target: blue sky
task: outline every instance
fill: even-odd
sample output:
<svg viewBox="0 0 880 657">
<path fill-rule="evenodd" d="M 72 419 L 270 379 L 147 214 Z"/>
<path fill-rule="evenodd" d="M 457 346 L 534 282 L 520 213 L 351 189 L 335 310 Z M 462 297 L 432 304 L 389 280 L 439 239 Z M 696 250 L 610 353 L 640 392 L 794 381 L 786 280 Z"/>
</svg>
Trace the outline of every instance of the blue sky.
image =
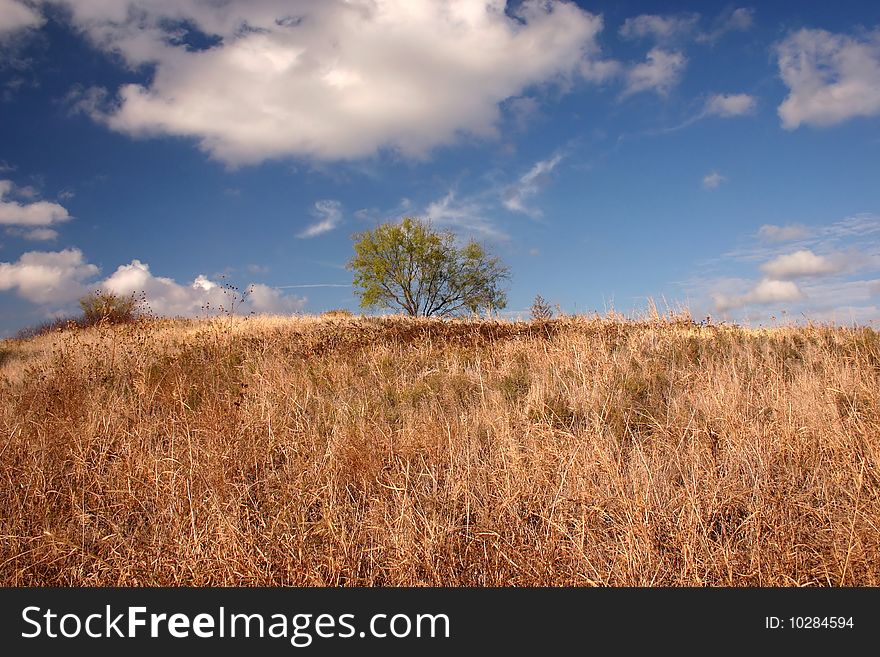
<svg viewBox="0 0 880 657">
<path fill-rule="evenodd" d="M 511 268 L 508 315 L 523 317 L 536 293 L 568 312 L 639 312 L 652 297 L 661 308 L 687 305 L 695 316 L 760 325 L 791 319 L 876 325 L 880 317 L 880 4 L 874 2 L 796 3 L 529 2 L 401 0 L 339 2 L 156 0 L 0 1 L 0 335 L 77 310 L 77 298 L 94 289 L 145 293 L 154 312 L 194 316 L 225 301 L 220 285 L 254 286 L 245 310 L 286 313 L 359 308 L 345 264 L 352 255 L 352 234 L 409 214 L 488 244 Z"/>
</svg>

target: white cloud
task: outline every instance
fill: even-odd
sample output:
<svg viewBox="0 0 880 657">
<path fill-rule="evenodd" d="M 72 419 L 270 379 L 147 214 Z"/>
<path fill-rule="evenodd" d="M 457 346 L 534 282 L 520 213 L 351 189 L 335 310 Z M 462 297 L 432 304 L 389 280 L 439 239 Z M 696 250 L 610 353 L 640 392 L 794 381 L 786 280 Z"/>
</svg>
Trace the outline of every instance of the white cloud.
<svg viewBox="0 0 880 657">
<path fill-rule="evenodd" d="M 85 93 L 87 113 L 115 130 L 132 135 L 175 135 L 195 138 L 204 151 L 233 166 L 292 156 L 329 160 L 361 158 L 389 148 L 411 157 L 424 157 L 432 148 L 461 139 L 462 133 L 493 138 L 500 115 L 499 104 L 535 85 L 570 78 L 600 54 L 596 41 L 603 20 L 571 3 L 548 0 L 527 0 L 507 14 L 504 0 L 460 0 L 443 4 L 434 0 L 331 0 L 295 3 L 284 0 L 231 0 L 219 2 L 155 0 L 147 1 L 67 0 L 73 22 L 101 49 L 120 53 L 132 68 L 151 63 L 156 69 L 149 85 L 126 84 L 108 99 L 93 91 Z M 214 46 L 198 50 L 186 48 L 186 24 L 215 39 Z"/>
<path fill-rule="evenodd" d="M 627 96 L 644 91 L 654 91 L 661 95 L 667 95 L 672 88 L 677 85 L 681 78 L 688 60 L 681 52 L 664 50 L 659 48 L 653 48 L 648 52 L 645 62 L 635 65 L 629 69 L 626 75 L 626 85 L 622 96 Z"/>
<path fill-rule="evenodd" d="M 311 214 L 319 220 L 310 225 L 297 236 L 303 238 L 309 238 L 317 236 L 335 229 L 341 223 L 342 217 L 342 207 L 340 202 L 335 200 L 320 200 L 315 203 Z"/>
<path fill-rule="evenodd" d="M 723 12 L 715 21 L 715 27 L 711 31 L 699 34 L 696 38 L 698 42 L 712 44 L 728 33 L 735 31 L 747 31 L 753 26 L 754 20 L 754 10 L 750 8 L 737 8 L 730 12 Z"/>
<path fill-rule="evenodd" d="M 624 39 L 633 39 L 651 38 L 659 43 L 668 44 L 692 39 L 699 43 L 711 45 L 730 32 L 750 30 L 754 22 L 754 10 L 749 8 L 737 8 L 723 12 L 712 21 L 712 28 L 708 31 L 696 32 L 701 19 L 700 13 L 683 13 L 667 15 L 641 15 L 626 19 L 619 32 Z"/>
<path fill-rule="evenodd" d="M 59 204 L 45 201 L 39 201 L 24 203 L 13 200 L 6 200 L 6 197 L 17 190 L 11 180 L 0 180 L 0 225 L 23 226 L 47 226 L 68 220 L 70 216 L 67 210 Z M 23 195 L 27 197 L 31 188 L 22 188 L 18 191 L 24 191 Z"/>
<path fill-rule="evenodd" d="M 763 279 L 756 286 L 747 296 L 749 303 L 765 304 L 777 302 L 797 300 L 803 297 L 803 294 L 794 282 L 769 279 Z"/>
<path fill-rule="evenodd" d="M 0 291 L 15 291 L 20 297 L 40 306 L 47 306 L 56 311 L 63 308 L 73 309 L 77 300 L 95 289 L 103 289 L 123 296 L 144 294 L 151 310 L 157 314 L 171 316 L 194 316 L 218 311 L 221 307 L 229 310 L 233 300 L 237 298 L 235 312 L 245 314 L 253 311 L 259 313 L 289 313 L 301 310 L 307 301 L 304 297 L 289 295 L 276 288 L 256 283 L 244 289 L 244 299 L 204 275 L 200 275 L 189 285 L 181 284 L 170 278 L 153 275 L 148 264 L 136 259 L 129 264 L 120 266 L 107 279 L 97 279 L 99 268 L 85 261 L 83 254 L 79 249 L 71 248 L 56 252 L 33 251 L 25 253 L 15 262 L 0 262 Z"/>
<path fill-rule="evenodd" d="M 170 278 L 153 275 L 148 264 L 136 259 L 129 264 L 121 266 L 110 276 L 99 284 L 104 289 L 123 296 L 143 293 L 151 310 L 159 315 L 172 316 L 192 316 L 215 312 L 222 308 L 228 311 L 233 309 L 236 314 L 246 314 L 251 311 L 262 313 L 291 313 L 302 309 L 306 302 L 305 298 L 285 294 L 278 289 L 260 284 L 253 284 L 244 290 L 244 301 L 241 293 L 234 292 L 201 274 L 189 285 L 183 285 Z"/>
<path fill-rule="evenodd" d="M 740 30 L 744 31 L 750 29 L 754 22 L 754 9 L 750 8 L 736 8 L 722 24 L 722 27 L 728 31 L 735 30 Z"/>
<path fill-rule="evenodd" d="M 784 82 L 789 88 L 789 94 L 778 109 L 783 127 L 790 130 L 802 125 L 827 126 L 860 116 L 872 116 L 880 114 L 880 31 L 871 32 L 862 37 L 854 37 L 813 29 L 802 29 L 786 38 L 776 47 L 780 74 Z"/>
<path fill-rule="evenodd" d="M 56 230 L 47 228 L 34 228 L 28 229 L 16 227 L 11 227 L 6 229 L 7 234 L 32 241 L 50 241 L 56 239 L 59 235 Z"/>
<path fill-rule="evenodd" d="M 859 305 L 870 301 L 876 295 L 880 279 L 863 279 L 847 280 L 837 279 L 829 280 L 815 279 L 801 283 L 801 287 L 811 300 L 816 308 L 832 308 L 843 306 Z"/>
<path fill-rule="evenodd" d="M 844 269 L 844 263 L 840 261 L 833 261 L 826 257 L 818 255 L 809 250 L 800 250 L 793 253 L 781 255 L 761 266 L 761 270 L 770 277 L 780 279 L 785 279 L 812 276 L 820 276 L 839 272 Z"/>
<path fill-rule="evenodd" d="M 511 99 L 507 105 L 509 113 L 517 128 L 522 131 L 526 129 L 541 113 L 540 108 L 540 104 L 536 98 L 529 96 L 523 96 Z"/>
<path fill-rule="evenodd" d="M 22 29 L 39 27 L 45 22 L 41 14 L 34 9 L 16 0 L 0 0 L 0 39 Z"/>
<path fill-rule="evenodd" d="M 26 252 L 15 262 L 0 262 L 0 291 L 16 290 L 18 296 L 38 304 L 63 304 L 75 300 L 87 292 L 86 281 L 98 274 L 98 269 L 94 264 L 85 263 L 82 252 L 78 249 L 72 248 L 57 252 Z"/>
<path fill-rule="evenodd" d="M 621 75 L 624 70 L 623 66 L 619 61 L 612 60 L 587 59 L 581 62 L 580 69 L 581 76 L 586 80 L 595 83 L 600 84 Z"/>
<path fill-rule="evenodd" d="M 758 238 L 767 242 L 779 242 L 790 241 L 807 238 L 811 235 L 810 229 L 805 226 L 798 224 L 790 224 L 782 226 L 771 224 L 765 224 L 760 227 L 757 233 Z"/>
<path fill-rule="evenodd" d="M 859 322 L 865 325 L 880 321 L 876 311 L 877 295 L 880 289 L 880 217 L 864 212 L 822 225 L 805 226 L 798 224 L 779 225 L 765 224 L 754 234 L 752 246 L 727 253 L 707 264 L 702 272 L 687 284 L 687 294 L 698 305 L 713 299 L 716 310 L 727 311 L 746 308 L 735 313 L 737 320 L 760 321 L 767 318 L 767 310 L 760 307 L 769 303 L 786 302 L 785 308 L 796 321 L 802 318 L 818 321 Z M 757 283 L 741 277 L 744 267 L 756 267 L 764 279 Z"/>
<path fill-rule="evenodd" d="M 803 293 L 794 282 L 769 279 L 763 279 L 750 291 L 744 295 L 730 296 L 718 293 L 712 295 L 717 309 L 722 312 L 753 304 L 760 305 L 765 305 L 773 303 L 796 301 L 804 297 Z"/>
<path fill-rule="evenodd" d="M 619 31 L 620 35 L 626 39 L 636 39 L 649 37 L 661 42 L 666 42 L 690 35 L 694 30 L 700 18 L 699 14 L 692 13 L 666 16 L 654 15 L 641 15 L 626 19 Z"/>
<path fill-rule="evenodd" d="M 307 301 L 305 297 L 292 296 L 284 293 L 279 289 L 263 284 L 251 284 L 247 302 L 255 313 L 278 314 L 290 314 L 302 311 Z"/>
<path fill-rule="evenodd" d="M 837 241 L 856 238 L 865 239 L 880 232 L 880 216 L 870 213 L 860 213 L 843 219 L 823 228 L 821 232 L 828 239 Z"/>
<path fill-rule="evenodd" d="M 713 171 L 703 177 L 702 182 L 704 188 L 710 189 L 714 189 L 718 188 L 721 184 L 727 180 L 727 178 L 719 173 Z"/>
<path fill-rule="evenodd" d="M 486 209 L 483 204 L 472 200 L 458 200 L 454 190 L 450 190 L 444 197 L 430 203 L 424 210 L 424 216 L 436 226 L 448 226 L 463 231 L 475 232 L 492 239 L 503 240 L 509 239 L 508 235 L 497 228 L 487 216 Z"/>
<path fill-rule="evenodd" d="M 746 115 L 755 113 L 757 103 L 755 98 L 748 94 L 740 93 L 742 94 L 717 94 L 712 96 L 707 100 L 703 114 L 710 116 L 717 116 L 726 118 Z"/>
<path fill-rule="evenodd" d="M 537 209 L 528 207 L 526 203 L 530 198 L 535 196 L 546 185 L 550 175 L 563 158 L 563 154 L 556 154 L 550 158 L 539 161 L 514 184 L 505 191 L 502 200 L 504 207 L 511 211 L 523 213 L 533 217 L 539 217 L 542 213 Z"/>
</svg>

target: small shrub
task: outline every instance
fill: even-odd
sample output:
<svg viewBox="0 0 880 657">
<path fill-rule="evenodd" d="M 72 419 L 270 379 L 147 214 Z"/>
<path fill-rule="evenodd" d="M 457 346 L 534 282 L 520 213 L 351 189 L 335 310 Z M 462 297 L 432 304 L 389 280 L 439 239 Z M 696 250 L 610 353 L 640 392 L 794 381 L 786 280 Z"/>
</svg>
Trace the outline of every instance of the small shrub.
<svg viewBox="0 0 880 657">
<path fill-rule="evenodd" d="M 531 316 L 532 320 L 541 321 L 546 321 L 552 319 L 553 315 L 553 311 L 551 307 L 539 293 L 535 298 L 530 309 Z"/>
<path fill-rule="evenodd" d="M 336 308 L 338 309 L 331 309 L 323 313 L 323 317 L 336 318 L 343 318 L 352 317 L 353 313 L 346 309 Z"/>
<path fill-rule="evenodd" d="M 101 291 L 96 291 L 82 298 L 79 303 L 83 313 L 82 323 L 86 326 L 102 323 L 111 324 L 116 324 L 132 322 L 137 318 L 138 312 L 137 307 L 138 303 L 134 295 L 123 297 L 111 292 Z"/>
</svg>

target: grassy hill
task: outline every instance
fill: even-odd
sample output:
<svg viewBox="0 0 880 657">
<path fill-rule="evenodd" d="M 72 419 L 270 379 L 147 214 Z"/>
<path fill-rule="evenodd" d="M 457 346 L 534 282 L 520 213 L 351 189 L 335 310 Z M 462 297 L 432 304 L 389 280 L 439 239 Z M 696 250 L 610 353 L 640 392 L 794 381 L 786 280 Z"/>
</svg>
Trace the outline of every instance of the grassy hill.
<svg viewBox="0 0 880 657">
<path fill-rule="evenodd" d="M 880 335 L 869 329 L 790 327 L 756 330 L 659 319 L 651 321 L 577 317 L 540 323 L 324 317 L 156 321 L 54 332 L 28 340 L 5 340 L 0 350 L 0 585 L 880 585 Z"/>
</svg>

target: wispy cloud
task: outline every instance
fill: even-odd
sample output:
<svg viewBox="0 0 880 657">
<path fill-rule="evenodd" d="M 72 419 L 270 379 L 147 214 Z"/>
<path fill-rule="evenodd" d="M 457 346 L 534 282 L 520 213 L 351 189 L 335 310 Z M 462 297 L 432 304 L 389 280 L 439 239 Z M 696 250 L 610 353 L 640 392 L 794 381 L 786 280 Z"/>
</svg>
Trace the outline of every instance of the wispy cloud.
<svg viewBox="0 0 880 657">
<path fill-rule="evenodd" d="M 627 18 L 619 30 L 621 37 L 631 40 L 650 38 L 660 42 L 667 42 L 679 40 L 692 34 L 695 30 L 700 19 L 700 15 L 696 13 L 683 13 L 671 15 L 653 15 L 645 14 L 634 17 Z"/>
<path fill-rule="evenodd" d="M 717 189 L 721 184 L 727 180 L 727 178 L 716 171 L 712 171 L 703 177 L 702 182 L 703 187 L 707 189 Z"/>
<path fill-rule="evenodd" d="M 315 203 L 311 212 L 312 216 L 318 219 L 315 223 L 311 224 L 298 234 L 298 237 L 305 239 L 315 237 L 333 230 L 342 222 L 342 206 L 340 202 L 335 200 L 320 200 Z"/>
<path fill-rule="evenodd" d="M 31 241 L 49 241 L 57 239 L 59 234 L 56 230 L 48 228 L 32 228 L 10 227 L 5 230 L 7 235 L 18 237 Z"/>
<path fill-rule="evenodd" d="M 519 131 L 525 131 L 541 114 L 540 103 L 534 96 L 521 96 L 516 98 L 511 99 L 506 105 L 507 110 L 514 124 Z"/>
<path fill-rule="evenodd" d="M 531 198 L 535 197 L 548 182 L 552 173 L 563 159 L 564 154 L 558 153 L 551 157 L 537 162 L 512 185 L 503 192 L 502 203 L 509 211 L 522 213 L 535 218 L 542 216 L 541 209 L 530 207 L 527 203 Z"/>
<path fill-rule="evenodd" d="M 510 237 L 494 223 L 489 217 L 490 210 L 485 203 L 472 199 L 459 199 L 455 191 L 451 190 L 441 198 L 429 203 L 424 210 L 424 216 L 434 224 L 440 226 L 449 226 L 460 232 L 473 232 L 485 237 L 498 240 L 506 240 Z"/>
<path fill-rule="evenodd" d="M 706 32 L 703 32 L 697 35 L 696 40 L 701 43 L 713 44 L 729 33 L 739 31 L 746 31 L 752 28 L 754 21 L 755 10 L 751 8 L 738 8 L 731 10 L 727 10 L 721 14 L 714 20 L 713 27 Z"/>
<path fill-rule="evenodd" d="M 668 95 L 672 88 L 676 86 L 680 81 L 688 60 L 682 52 L 653 48 L 648 53 L 644 62 L 634 65 L 627 71 L 625 86 L 621 97 L 626 97 L 643 91 L 653 91 L 662 96 Z"/>
<path fill-rule="evenodd" d="M 726 118 L 742 116 L 752 114 L 755 112 L 757 105 L 756 97 L 743 93 L 737 94 L 716 94 L 707 99 L 704 111 L 703 116 L 716 116 Z"/>
<path fill-rule="evenodd" d="M 749 30 L 753 26 L 755 10 L 741 7 L 727 9 L 712 20 L 708 29 L 700 29 L 700 24 L 703 20 L 701 14 L 694 12 L 685 12 L 665 15 L 645 14 L 626 19 L 619 31 L 622 38 L 631 40 L 650 39 L 662 44 L 680 44 L 687 41 L 694 41 L 698 43 L 712 45 L 726 35 L 732 32 Z"/>
<path fill-rule="evenodd" d="M 805 238 L 811 236 L 811 230 L 805 226 L 800 224 L 790 224 L 782 226 L 773 224 L 764 224 L 759 229 L 757 233 L 758 238 L 766 242 L 783 242 L 796 240 Z"/>
</svg>

